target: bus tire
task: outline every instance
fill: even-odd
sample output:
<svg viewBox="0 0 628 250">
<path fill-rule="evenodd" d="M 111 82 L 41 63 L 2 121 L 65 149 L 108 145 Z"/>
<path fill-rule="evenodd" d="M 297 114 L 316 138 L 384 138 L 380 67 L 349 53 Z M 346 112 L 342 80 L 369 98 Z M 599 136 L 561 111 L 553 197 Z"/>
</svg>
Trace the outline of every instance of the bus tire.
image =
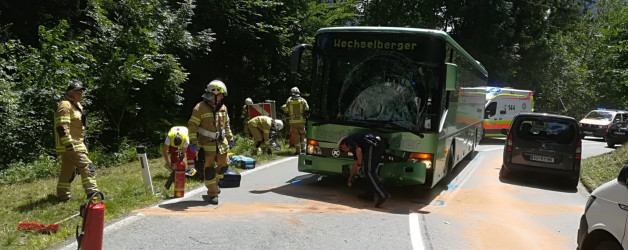
<svg viewBox="0 0 628 250">
<path fill-rule="evenodd" d="M 454 159 L 453 155 L 454 155 L 453 147 L 451 148 L 450 149 L 449 154 L 448 154 L 446 162 L 446 172 L 448 176 L 453 171 Z"/>
</svg>

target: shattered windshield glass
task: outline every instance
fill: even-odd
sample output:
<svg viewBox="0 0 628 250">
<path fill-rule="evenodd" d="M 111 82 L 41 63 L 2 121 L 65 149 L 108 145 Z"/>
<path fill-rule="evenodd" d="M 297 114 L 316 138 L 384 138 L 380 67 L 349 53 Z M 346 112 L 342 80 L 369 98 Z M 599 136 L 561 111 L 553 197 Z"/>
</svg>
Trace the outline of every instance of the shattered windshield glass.
<svg viewBox="0 0 628 250">
<path fill-rule="evenodd" d="M 424 118 L 430 89 L 426 86 L 433 73 L 430 69 L 425 69 L 402 54 L 393 52 L 384 52 L 366 58 L 353 64 L 343 79 L 337 104 L 339 108 L 335 118 L 340 120 L 352 122 L 379 122 L 384 121 L 409 130 L 419 130 Z"/>
<path fill-rule="evenodd" d="M 404 33 L 352 32 L 334 32 L 317 35 L 316 66 L 315 79 L 321 84 L 314 87 L 314 92 L 319 93 L 321 121 L 341 123 L 419 132 L 431 129 L 430 120 L 436 117 L 442 100 L 439 75 L 441 75 L 445 52 L 444 41 L 432 36 Z"/>
</svg>

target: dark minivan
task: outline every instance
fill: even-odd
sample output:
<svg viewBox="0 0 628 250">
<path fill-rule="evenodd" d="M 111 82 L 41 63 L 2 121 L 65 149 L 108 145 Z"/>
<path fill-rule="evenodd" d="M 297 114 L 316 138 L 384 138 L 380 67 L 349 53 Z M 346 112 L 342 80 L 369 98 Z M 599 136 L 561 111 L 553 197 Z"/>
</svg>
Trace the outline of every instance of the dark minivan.
<svg viewBox="0 0 628 250">
<path fill-rule="evenodd" d="M 577 187 L 579 181 L 579 177 L 581 160 L 581 143 L 578 121 L 571 117 L 559 115 L 543 113 L 521 113 L 514 117 L 509 130 L 503 129 L 502 133 L 507 135 L 503 158 L 503 165 L 500 171 L 500 178 L 504 178 L 510 175 L 514 171 L 521 171 L 537 172 L 565 176 L 567 179 L 570 187 Z"/>
</svg>

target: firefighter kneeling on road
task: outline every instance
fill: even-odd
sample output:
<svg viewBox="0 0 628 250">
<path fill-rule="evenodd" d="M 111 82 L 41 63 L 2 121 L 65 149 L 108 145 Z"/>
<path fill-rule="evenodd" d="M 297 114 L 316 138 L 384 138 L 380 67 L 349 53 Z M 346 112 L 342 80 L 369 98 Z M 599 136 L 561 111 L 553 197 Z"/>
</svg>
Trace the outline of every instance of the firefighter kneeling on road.
<svg viewBox="0 0 628 250">
<path fill-rule="evenodd" d="M 230 128 L 228 112 L 222 101 L 227 94 L 227 89 L 225 84 L 219 80 L 213 80 L 208 84 L 205 92 L 202 96 L 204 101 L 200 102 L 194 107 L 191 118 L 188 123 L 189 136 L 191 147 L 196 147 L 197 143 L 204 151 L 205 158 L 204 167 L 204 181 L 207 188 L 207 195 L 210 204 L 218 205 L 218 195 L 220 192 L 217 183 L 228 169 L 228 158 L 227 153 L 234 145 L 232 132 Z"/>
<path fill-rule="evenodd" d="M 283 122 L 278 119 L 273 119 L 267 116 L 257 116 L 248 121 L 248 125 L 251 135 L 252 133 L 253 138 L 256 143 L 255 146 L 257 149 L 255 153 L 265 152 L 268 154 L 272 154 L 270 146 L 270 130 L 280 131 L 283 127 Z"/>
<path fill-rule="evenodd" d="M 180 162 L 179 150 L 181 151 L 183 158 L 187 159 L 187 166 L 186 175 L 191 176 L 195 175 L 196 171 L 195 166 L 195 161 L 197 149 L 197 145 L 189 145 L 188 131 L 187 127 L 180 126 L 176 126 L 171 128 L 166 137 L 162 151 L 162 155 L 165 161 L 165 168 L 170 171 L 174 170 L 176 165 Z"/>
</svg>

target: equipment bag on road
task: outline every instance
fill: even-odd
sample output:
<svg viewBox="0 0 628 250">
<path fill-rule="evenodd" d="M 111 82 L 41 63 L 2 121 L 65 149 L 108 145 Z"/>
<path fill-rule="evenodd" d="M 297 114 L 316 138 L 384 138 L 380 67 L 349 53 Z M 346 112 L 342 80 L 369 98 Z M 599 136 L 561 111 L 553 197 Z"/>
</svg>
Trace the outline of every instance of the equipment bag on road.
<svg viewBox="0 0 628 250">
<path fill-rule="evenodd" d="M 251 169 L 255 168 L 256 164 L 254 159 L 253 158 L 241 155 L 230 156 L 230 164 L 231 164 L 242 169 Z"/>
<path fill-rule="evenodd" d="M 233 187 L 239 187 L 240 185 L 241 177 L 240 173 L 231 170 L 227 170 L 227 172 L 225 173 L 223 178 L 218 181 L 218 186 L 222 188 Z"/>
</svg>

